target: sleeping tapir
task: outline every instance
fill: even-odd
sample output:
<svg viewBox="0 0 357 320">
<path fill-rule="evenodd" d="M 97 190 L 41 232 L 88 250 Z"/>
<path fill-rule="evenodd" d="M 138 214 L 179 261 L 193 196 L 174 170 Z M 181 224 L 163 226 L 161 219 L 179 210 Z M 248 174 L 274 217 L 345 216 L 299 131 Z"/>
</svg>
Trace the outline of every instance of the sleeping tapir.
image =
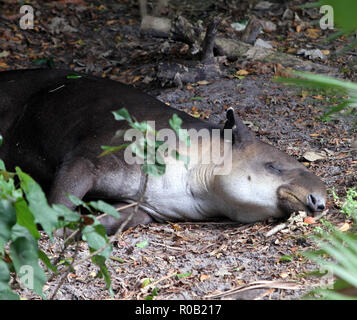
<svg viewBox="0 0 357 320">
<path fill-rule="evenodd" d="M 118 145 L 124 142 L 112 140 L 117 131 L 128 128 L 127 121 L 116 121 L 111 113 L 124 107 L 139 121 L 155 121 L 156 130 L 169 127 L 169 120 L 175 113 L 183 120 L 182 129 L 207 129 L 210 133 L 215 129 L 231 129 L 231 138 L 227 140 L 223 134 L 219 137 L 231 146 L 231 170 L 220 175 L 216 164 L 200 164 L 200 156 L 191 158 L 189 166 L 178 160 L 168 162 L 165 175 L 158 177 L 149 177 L 144 197 L 139 210 L 127 227 L 157 221 L 204 221 L 220 218 L 228 218 L 234 221 L 249 223 L 273 217 L 287 217 L 293 212 L 304 210 L 311 214 L 325 209 L 326 192 L 322 181 L 292 157 L 255 138 L 241 121 L 236 118 L 232 109 L 227 110 L 227 120 L 224 128 L 196 118 L 168 106 L 154 98 L 132 87 L 113 81 L 83 74 L 73 77 L 73 71 L 37 69 L 0 72 L 0 132 L 3 137 L 3 145 L 0 149 L 0 157 L 9 169 L 19 166 L 41 184 L 47 195 L 50 203 L 60 203 L 74 210 L 74 205 L 67 196 L 68 192 L 80 198 L 107 200 L 117 204 L 137 202 L 140 197 L 145 180 L 139 164 L 127 164 L 122 150 L 99 158 L 103 145 Z M 121 220 L 107 216 L 101 220 L 109 234 L 113 234 L 132 209 L 121 213 Z M 212 149 L 210 143 L 200 141 L 201 154 Z M 190 148 L 198 147 L 191 144 Z"/>
</svg>

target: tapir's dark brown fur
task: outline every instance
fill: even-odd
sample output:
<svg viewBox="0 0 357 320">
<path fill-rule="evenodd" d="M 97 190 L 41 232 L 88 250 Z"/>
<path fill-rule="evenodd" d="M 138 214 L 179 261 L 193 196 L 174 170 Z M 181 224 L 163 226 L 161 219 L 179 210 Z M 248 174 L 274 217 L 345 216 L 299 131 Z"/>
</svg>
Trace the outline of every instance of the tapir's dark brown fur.
<svg viewBox="0 0 357 320">
<path fill-rule="evenodd" d="M 75 205 L 66 197 L 67 192 L 81 198 L 91 198 L 109 200 L 115 203 L 128 203 L 137 201 L 143 189 L 144 176 L 139 165 L 129 165 L 124 161 L 123 151 L 100 158 L 101 145 L 112 145 L 116 130 L 128 128 L 126 121 L 116 121 L 111 112 L 125 107 L 138 121 L 148 120 L 155 121 L 156 130 L 168 127 L 169 120 L 175 112 L 183 121 L 182 127 L 188 129 L 220 129 L 217 125 L 194 118 L 185 113 L 169 107 L 152 97 L 132 87 L 113 81 L 86 75 L 74 79 L 68 76 L 74 72 L 62 70 L 20 70 L 0 73 L 0 131 L 4 142 L 0 150 L 0 157 L 9 169 L 19 166 L 42 185 L 51 203 L 61 203 L 73 209 Z M 208 220 L 219 217 L 225 217 L 235 221 L 252 222 L 272 217 L 286 217 L 295 211 L 302 210 L 311 213 L 325 209 L 325 188 L 320 179 L 291 157 L 273 147 L 254 138 L 240 120 L 236 119 L 231 108 L 227 113 L 226 129 L 233 129 L 232 150 L 232 168 L 230 174 L 220 175 L 213 174 L 212 165 L 201 165 L 199 158 L 195 159 L 188 169 L 180 162 L 168 164 L 165 175 L 158 178 L 150 177 L 140 210 L 128 226 L 155 221 Z M 128 212 L 124 212 L 119 220 L 107 216 L 102 220 L 109 234 L 114 233 Z"/>
</svg>

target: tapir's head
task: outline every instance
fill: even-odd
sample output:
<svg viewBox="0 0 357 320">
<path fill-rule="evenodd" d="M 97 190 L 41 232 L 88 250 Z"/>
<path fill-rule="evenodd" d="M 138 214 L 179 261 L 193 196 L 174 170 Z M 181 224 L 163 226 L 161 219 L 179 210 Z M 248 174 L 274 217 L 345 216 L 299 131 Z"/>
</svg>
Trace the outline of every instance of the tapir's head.
<svg viewBox="0 0 357 320">
<path fill-rule="evenodd" d="M 230 175 L 215 175 L 214 184 L 215 193 L 224 201 L 228 215 L 233 220 L 244 222 L 251 222 L 265 219 L 269 217 L 288 217 L 292 212 L 305 211 L 311 215 L 325 209 L 326 191 L 323 182 L 303 165 L 293 158 L 270 145 L 262 142 L 254 137 L 240 120 L 235 118 L 233 109 L 228 109 L 225 129 L 233 129 L 233 138 L 232 169 Z"/>
</svg>

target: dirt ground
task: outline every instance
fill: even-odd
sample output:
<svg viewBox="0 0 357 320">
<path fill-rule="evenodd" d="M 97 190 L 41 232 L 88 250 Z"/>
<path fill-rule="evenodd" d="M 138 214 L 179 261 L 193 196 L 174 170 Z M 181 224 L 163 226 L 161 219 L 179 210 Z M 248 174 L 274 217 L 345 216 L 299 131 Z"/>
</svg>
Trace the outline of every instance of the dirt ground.
<svg viewBox="0 0 357 320">
<path fill-rule="evenodd" d="M 289 88 L 274 81 L 276 66 L 250 63 L 240 60 L 227 62 L 226 66 L 228 76 L 218 80 L 187 84 L 180 88 L 163 88 L 156 76 L 157 64 L 162 61 L 187 58 L 184 44 L 169 42 L 169 50 L 162 50 L 166 39 L 146 38 L 139 32 L 139 8 L 130 1 L 30 1 L 38 12 L 34 31 L 21 31 L 17 26 L 17 1 L 0 1 L 0 70 L 32 68 L 43 62 L 62 68 L 91 73 L 134 85 L 148 92 L 167 104 L 196 116 L 222 124 L 225 109 L 232 106 L 258 137 L 295 157 L 323 179 L 329 189 L 334 187 L 338 195 L 344 196 L 346 189 L 357 185 L 357 159 L 351 148 L 352 139 L 357 135 L 351 119 L 339 117 L 327 123 L 319 120 L 324 111 L 321 97 L 305 90 Z M 142 299 L 157 292 L 156 299 L 297 299 L 320 282 L 306 273 L 316 269 L 315 265 L 302 256 L 302 252 L 314 247 L 311 236 L 320 223 L 289 228 L 270 237 L 264 235 L 279 222 L 269 221 L 249 225 L 218 223 L 199 223 L 153 224 L 137 227 L 124 232 L 115 244 L 112 256 L 108 263 L 116 299 Z M 57 299 L 111 299 L 103 280 L 96 278 L 97 267 L 86 261 L 70 273 L 57 294 Z M 294 54 L 294 50 L 308 45 L 333 52 L 345 44 L 343 40 L 326 44 L 317 41 L 328 35 L 320 32 L 317 38 L 309 38 L 309 32 L 298 32 L 294 25 L 281 25 L 275 32 L 265 33 L 262 38 L 277 42 L 276 50 Z M 223 7 L 226 1 L 215 1 L 214 9 L 226 19 L 220 31 L 233 38 L 237 35 L 228 25 L 248 13 L 277 22 L 287 7 L 300 14 L 303 21 L 310 24 L 316 14 L 312 9 L 301 12 L 294 7 L 299 1 L 291 1 L 276 12 L 253 12 L 249 6 L 246 14 Z M 355 73 L 348 63 L 357 53 L 354 49 L 344 55 L 317 62 L 339 68 L 340 77 L 354 80 Z M 177 10 L 193 19 L 203 13 L 190 1 L 173 1 L 170 10 Z M 339 227 L 347 220 L 334 205 L 329 192 L 327 220 Z M 53 244 L 44 236 L 40 246 L 49 256 L 55 258 L 60 251 L 60 239 Z M 57 16 L 64 17 L 67 25 L 77 30 L 64 31 L 50 23 Z M 308 162 L 303 155 L 309 151 L 322 153 L 323 159 Z M 207 6 L 204 18 L 209 18 L 212 1 L 195 1 L 196 5 Z M 45 290 L 49 295 L 59 282 L 57 277 L 46 285 Z M 79 249 L 79 258 L 89 255 L 87 247 L 83 242 Z M 26 290 L 18 290 L 24 299 L 38 299 Z M 232 77 L 232 71 L 249 70 L 244 77 Z M 150 285 L 143 288 L 142 281 L 150 278 Z M 135 245 L 148 241 L 144 249 Z M 74 247 L 66 255 L 71 256 Z"/>
</svg>

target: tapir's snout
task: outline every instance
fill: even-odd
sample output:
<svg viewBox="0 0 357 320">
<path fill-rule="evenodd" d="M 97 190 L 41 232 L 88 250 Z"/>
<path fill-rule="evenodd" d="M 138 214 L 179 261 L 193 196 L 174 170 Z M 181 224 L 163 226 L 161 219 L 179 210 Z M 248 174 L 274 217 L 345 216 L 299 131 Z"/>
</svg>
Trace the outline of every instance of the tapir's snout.
<svg viewBox="0 0 357 320">
<path fill-rule="evenodd" d="M 309 194 L 307 198 L 307 207 L 313 212 L 320 212 L 324 210 L 326 206 L 325 200 L 324 197 L 314 194 Z"/>
</svg>

